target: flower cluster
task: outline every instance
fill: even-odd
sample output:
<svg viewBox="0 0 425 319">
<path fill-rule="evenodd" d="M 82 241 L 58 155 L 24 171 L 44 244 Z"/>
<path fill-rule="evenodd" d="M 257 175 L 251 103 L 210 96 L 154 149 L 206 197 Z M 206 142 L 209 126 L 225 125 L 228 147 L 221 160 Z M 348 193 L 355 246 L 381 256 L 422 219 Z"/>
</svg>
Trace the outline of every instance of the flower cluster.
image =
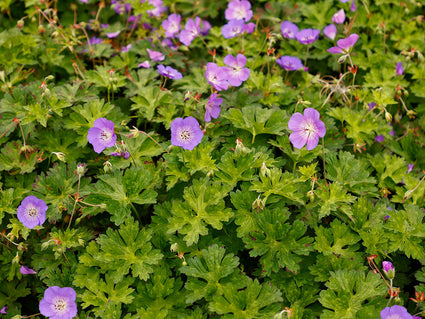
<svg viewBox="0 0 425 319">
<path fill-rule="evenodd" d="M 252 33 L 255 28 L 255 23 L 246 23 L 251 19 L 253 15 L 250 2 L 246 0 L 233 0 L 230 1 L 226 10 L 225 11 L 225 17 L 229 22 L 223 26 L 221 30 L 224 38 L 226 39 L 236 37 L 243 33 Z"/>
</svg>

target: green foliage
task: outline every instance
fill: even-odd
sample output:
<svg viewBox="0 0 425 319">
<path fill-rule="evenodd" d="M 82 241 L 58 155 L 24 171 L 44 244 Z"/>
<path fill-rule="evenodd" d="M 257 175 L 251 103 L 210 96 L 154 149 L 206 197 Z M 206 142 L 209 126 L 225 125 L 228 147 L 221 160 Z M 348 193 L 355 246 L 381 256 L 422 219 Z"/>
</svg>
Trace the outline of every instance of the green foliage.
<svg viewBox="0 0 425 319">
<path fill-rule="evenodd" d="M 317 197 L 322 201 L 318 204 L 320 208 L 318 209 L 319 215 L 319 219 L 329 215 L 332 212 L 337 212 L 341 211 L 347 216 L 351 218 L 352 213 L 350 209 L 350 204 L 355 201 L 355 197 L 348 194 L 341 184 L 337 182 L 335 182 L 321 188 L 316 191 Z"/>
</svg>

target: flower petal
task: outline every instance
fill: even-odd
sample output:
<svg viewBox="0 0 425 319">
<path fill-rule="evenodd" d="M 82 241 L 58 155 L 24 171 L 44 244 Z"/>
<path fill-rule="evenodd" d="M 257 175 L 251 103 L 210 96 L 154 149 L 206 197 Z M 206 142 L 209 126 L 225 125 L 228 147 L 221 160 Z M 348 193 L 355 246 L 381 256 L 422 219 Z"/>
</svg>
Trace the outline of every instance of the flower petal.
<svg viewBox="0 0 425 319">
<path fill-rule="evenodd" d="M 292 133 L 291 133 L 289 137 L 290 142 L 292 143 L 295 148 L 300 149 L 307 143 L 307 135 L 303 132 L 305 131 L 297 131 Z"/>
<path fill-rule="evenodd" d="M 290 119 L 288 123 L 288 128 L 293 131 L 297 131 L 302 129 L 304 127 L 305 123 L 304 116 L 300 113 L 296 112 L 298 113 L 293 114 Z"/>
</svg>

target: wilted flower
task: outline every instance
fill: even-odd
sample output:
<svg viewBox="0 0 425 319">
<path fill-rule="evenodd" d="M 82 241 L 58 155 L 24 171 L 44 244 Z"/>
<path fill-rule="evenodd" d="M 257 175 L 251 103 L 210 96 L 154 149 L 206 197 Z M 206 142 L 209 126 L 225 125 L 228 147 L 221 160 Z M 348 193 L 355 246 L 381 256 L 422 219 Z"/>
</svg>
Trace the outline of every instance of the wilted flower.
<svg viewBox="0 0 425 319">
<path fill-rule="evenodd" d="M 41 226 L 46 220 L 46 212 L 48 208 L 46 204 L 43 200 L 39 199 L 35 196 L 27 196 L 21 203 L 17 210 L 17 216 L 20 222 L 27 228 L 31 229 L 39 225 Z"/>
<path fill-rule="evenodd" d="M 20 273 L 25 275 L 30 274 L 36 274 L 36 273 L 33 269 L 29 268 L 26 266 L 22 265 L 20 268 Z"/>
<path fill-rule="evenodd" d="M 182 78 L 182 74 L 178 71 L 169 66 L 165 67 L 162 65 L 158 65 L 157 68 L 158 73 L 161 75 L 171 79 L 180 79 Z"/>
<path fill-rule="evenodd" d="M 165 36 L 170 38 L 175 36 L 180 30 L 181 16 L 177 14 L 174 13 L 169 15 L 167 19 L 162 22 L 162 26 L 165 30 L 166 31 Z"/>
<path fill-rule="evenodd" d="M 237 87 L 241 85 L 245 81 L 249 78 L 250 72 L 249 68 L 245 67 L 246 62 L 246 58 L 244 55 L 240 54 L 237 55 L 236 58 L 229 54 L 224 58 L 223 62 L 228 66 L 227 71 L 227 80 L 231 86 Z"/>
<path fill-rule="evenodd" d="M 204 118 L 205 122 L 210 122 L 212 118 L 216 119 L 218 118 L 221 111 L 220 107 L 221 103 L 222 105 L 223 99 L 217 97 L 217 93 L 213 93 L 207 102 L 206 107 L 205 117 Z"/>
<path fill-rule="evenodd" d="M 398 62 L 396 66 L 396 72 L 398 76 L 399 76 L 403 75 L 404 71 L 404 69 L 401 62 Z"/>
<path fill-rule="evenodd" d="M 320 113 L 316 110 L 312 108 L 306 108 L 303 115 L 297 112 L 298 113 L 293 114 L 288 123 L 288 128 L 294 132 L 290 134 L 289 139 L 295 148 L 301 149 L 307 143 L 307 150 L 313 150 L 317 145 L 320 137 L 324 137 L 326 133 L 325 125 L 320 119 Z"/>
<path fill-rule="evenodd" d="M 243 20 L 230 20 L 227 24 L 223 26 L 221 30 L 224 38 L 228 39 L 231 38 L 236 37 L 244 32 L 244 30 L 245 24 Z"/>
<path fill-rule="evenodd" d="M 300 31 L 296 34 L 296 39 L 302 44 L 310 44 L 318 40 L 320 34 L 320 30 L 314 29 L 308 28 L 310 29 L 304 29 Z"/>
<path fill-rule="evenodd" d="M 346 18 L 345 13 L 343 9 L 341 9 L 333 15 L 332 20 L 335 24 L 343 24 Z"/>
<path fill-rule="evenodd" d="M 92 128 L 89 129 L 87 137 L 88 141 L 92 144 L 95 152 L 100 153 L 108 147 L 114 146 L 117 138 L 116 134 L 114 134 L 114 122 L 110 121 L 105 118 L 98 118 L 94 123 Z"/>
<path fill-rule="evenodd" d="M 276 58 L 276 63 L 277 63 L 286 70 L 289 71 L 294 71 L 298 70 L 303 67 L 303 65 L 300 59 L 296 57 L 287 56 L 283 56 L 277 59 Z"/>
<path fill-rule="evenodd" d="M 209 62 L 211 63 L 207 63 L 207 65 L 205 75 L 206 78 L 208 83 L 212 85 L 215 89 L 219 91 L 228 89 L 228 85 L 227 76 L 228 68 L 226 67 L 219 67 L 217 64 Z"/>
<path fill-rule="evenodd" d="M 228 20 L 243 20 L 247 23 L 252 17 L 253 13 L 251 9 L 251 5 L 249 1 L 245 0 L 233 0 L 228 3 L 228 7 L 225 11 L 225 18 Z"/>
<path fill-rule="evenodd" d="M 164 54 L 160 52 L 149 49 L 147 49 L 148 54 L 150 59 L 153 61 L 163 61 L 165 58 Z"/>
<path fill-rule="evenodd" d="M 198 121 L 193 117 L 188 117 L 184 119 L 182 118 L 177 118 L 171 122 L 171 145 L 179 146 L 187 150 L 192 150 L 201 142 L 203 137 L 203 133 L 199 126 Z"/>
<path fill-rule="evenodd" d="M 297 25 L 288 21 L 283 21 L 281 25 L 281 32 L 283 36 L 284 37 L 290 39 L 295 39 L 299 29 Z"/>
<path fill-rule="evenodd" d="M 337 32 L 337 27 L 333 24 L 329 24 L 331 25 L 326 26 L 323 30 L 324 35 L 330 39 L 333 40 L 335 39 Z"/>
<path fill-rule="evenodd" d="M 403 307 L 398 305 L 394 305 L 394 306 L 385 308 L 380 312 L 381 318 L 382 319 L 411 319 L 414 317 L 408 313 L 406 308 Z"/>
<path fill-rule="evenodd" d="M 77 307 L 75 301 L 76 297 L 76 293 L 73 288 L 67 287 L 61 288 L 57 286 L 53 286 L 46 289 L 44 293 L 44 298 L 40 301 L 39 308 L 41 314 L 52 319 L 70 319 L 74 318 L 77 314 Z"/>
<path fill-rule="evenodd" d="M 194 39 L 200 34 L 200 25 L 201 19 L 197 16 L 194 21 L 192 18 L 188 19 L 188 20 L 185 25 L 185 29 L 181 31 L 179 35 L 179 39 L 184 45 L 189 46 Z"/>
</svg>

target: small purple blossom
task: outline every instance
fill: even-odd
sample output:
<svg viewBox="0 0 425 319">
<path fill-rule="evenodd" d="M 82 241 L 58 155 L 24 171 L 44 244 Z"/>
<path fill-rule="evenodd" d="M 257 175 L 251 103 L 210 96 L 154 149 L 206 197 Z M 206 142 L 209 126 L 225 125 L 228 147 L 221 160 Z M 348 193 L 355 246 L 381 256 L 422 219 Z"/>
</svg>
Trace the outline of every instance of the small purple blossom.
<svg viewBox="0 0 425 319">
<path fill-rule="evenodd" d="M 149 61 L 145 61 L 141 63 L 138 65 L 138 68 L 142 68 L 141 67 L 145 68 L 149 68 L 151 67 Z"/>
<path fill-rule="evenodd" d="M 310 44 L 318 40 L 320 34 L 320 30 L 314 29 L 308 28 L 310 29 L 304 29 L 300 31 L 296 34 L 296 39 L 302 44 L 306 44 L 304 45 Z"/>
<path fill-rule="evenodd" d="M 337 32 L 337 28 L 334 24 L 330 24 L 324 28 L 323 31 L 324 35 L 330 39 L 333 40 L 335 39 Z"/>
<path fill-rule="evenodd" d="M 2 309 L 0 311 L 1 314 L 7 314 L 6 309 L 7 311 L 7 308 L 9 307 L 6 306 L 2 307 Z"/>
<path fill-rule="evenodd" d="M 186 22 L 184 30 L 181 31 L 179 35 L 179 39 L 184 45 L 189 46 L 194 39 L 200 34 L 200 27 L 201 19 L 197 16 L 194 21 L 191 17 L 187 22 Z"/>
<path fill-rule="evenodd" d="M 398 62 L 396 66 L 396 72 L 398 76 L 399 76 L 403 75 L 404 71 L 404 69 L 401 62 Z"/>
<path fill-rule="evenodd" d="M 219 116 L 221 111 L 220 107 L 221 103 L 222 105 L 223 99 L 217 97 L 217 93 L 213 93 L 210 97 L 206 104 L 206 109 L 205 116 L 204 118 L 205 122 L 210 122 L 212 118 L 217 119 Z"/>
<path fill-rule="evenodd" d="M 227 67 L 219 67 L 217 64 L 209 62 L 211 63 L 207 63 L 207 65 L 205 75 L 206 78 L 208 83 L 212 85 L 217 91 L 226 90 L 227 90 L 229 84 L 227 80 L 227 75 L 228 71 L 229 71 Z"/>
<path fill-rule="evenodd" d="M 394 271 L 394 268 L 391 262 L 387 261 L 383 261 L 382 266 L 383 264 L 383 270 L 386 274 L 387 273 L 391 270 Z"/>
<path fill-rule="evenodd" d="M 24 275 L 31 274 L 36 274 L 36 273 L 33 269 L 29 268 L 26 266 L 22 265 L 20 268 L 20 273 Z"/>
<path fill-rule="evenodd" d="M 153 61 L 163 61 L 165 58 L 164 54 L 160 52 L 149 49 L 147 49 L 148 54 L 150 59 Z"/>
<path fill-rule="evenodd" d="M 211 25 L 207 20 L 201 20 L 201 27 L 200 31 L 201 35 L 206 36 L 209 34 L 209 30 L 210 30 L 212 26 Z"/>
<path fill-rule="evenodd" d="M 73 288 L 67 287 L 61 288 L 57 286 L 53 286 L 46 289 L 44 293 L 44 298 L 40 301 L 39 308 L 41 314 L 52 319 L 70 319 L 74 318 L 77 314 L 77 307 L 75 301 L 76 297 L 76 293 Z"/>
<path fill-rule="evenodd" d="M 118 31 L 114 32 L 106 33 L 106 36 L 111 39 L 111 38 L 115 38 L 119 35 L 121 31 Z"/>
<path fill-rule="evenodd" d="M 193 150 L 202 140 L 204 134 L 200 128 L 198 122 L 195 118 L 190 116 L 184 119 L 182 118 L 177 118 L 171 122 L 171 144 L 175 146 L 179 146 L 187 150 Z"/>
<path fill-rule="evenodd" d="M 296 57 L 286 56 L 282 56 L 276 60 L 276 64 L 277 63 L 286 70 L 289 71 L 295 71 L 300 69 L 303 68 L 303 65 L 300 59 Z"/>
<path fill-rule="evenodd" d="M 290 39 L 295 39 L 299 29 L 297 25 L 289 21 L 283 21 L 281 25 L 281 32 L 283 36 L 284 37 Z"/>
<path fill-rule="evenodd" d="M 158 65 L 157 68 L 158 73 L 163 76 L 172 79 L 180 79 L 182 78 L 182 74 L 178 71 L 170 66 L 164 67 L 164 65 Z"/>
<path fill-rule="evenodd" d="M 413 317 L 407 311 L 407 309 L 402 306 L 396 305 L 393 306 L 384 308 L 380 313 L 381 317 L 381 319 L 412 319 Z"/>
<path fill-rule="evenodd" d="M 93 127 L 89 129 L 87 137 L 88 141 L 92 144 L 95 152 L 100 153 L 108 147 L 114 146 L 117 138 L 116 134 L 114 132 L 114 122 L 110 121 L 105 118 L 99 118 L 94 121 Z"/>
<path fill-rule="evenodd" d="M 166 32 L 165 31 L 165 36 L 168 38 L 176 37 L 175 36 L 180 30 L 181 16 L 177 14 L 174 13 L 169 15 L 167 19 L 162 22 L 162 26 Z"/>
<path fill-rule="evenodd" d="M 312 108 L 306 108 L 303 115 L 298 112 L 292 115 L 288 123 L 288 128 L 294 132 L 290 134 L 289 139 L 295 148 L 299 149 L 303 148 L 306 143 L 307 145 L 307 150 L 311 150 L 315 148 L 319 141 L 319 137 L 324 137 L 326 133 L 326 128 L 324 123 L 320 119 L 320 113 L 316 110 Z"/>
<path fill-rule="evenodd" d="M 379 135 L 375 137 L 375 141 L 379 143 L 384 142 L 385 140 L 384 136 L 383 135 Z"/>
<path fill-rule="evenodd" d="M 167 7 L 163 6 L 163 1 L 161 0 L 148 0 L 148 3 L 153 6 L 154 6 L 154 9 L 149 10 L 145 11 L 151 16 L 155 16 L 158 17 L 164 12 L 167 10 Z M 145 0 L 144 0 L 140 2 L 145 2 Z"/>
<path fill-rule="evenodd" d="M 237 87 L 241 85 L 245 81 L 249 78 L 250 72 L 249 68 L 245 67 L 246 62 L 246 58 L 244 55 L 240 54 L 237 55 L 236 58 L 229 54 L 223 60 L 224 64 L 228 66 L 227 73 L 227 80 L 231 86 Z"/>
<path fill-rule="evenodd" d="M 161 43 L 163 47 L 167 47 L 171 49 L 172 50 L 177 50 L 178 48 L 170 38 L 164 38 Z"/>
<path fill-rule="evenodd" d="M 83 3 L 87 4 L 88 2 L 88 0 L 78 0 L 82 3 Z"/>
<path fill-rule="evenodd" d="M 374 102 L 370 102 L 368 105 L 369 111 L 371 111 L 376 105 L 376 103 Z"/>
<path fill-rule="evenodd" d="M 343 9 L 341 9 L 335 13 L 332 18 L 332 21 L 336 24 L 343 24 L 346 18 L 345 13 Z"/>
<path fill-rule="evenodd" d="M 111 154 L 109 155 L 116 157 L 124 157 L 124 159 L 128 159 L 130 157 L 130 153 L 127 151 L 122 151 L 120 150 L 116 152 L 111 152 Z"/>
<path fill-rule="evenodd" d="M 121 52 L 126 53 L 124 52 L 128 52 L 132 47 L 132 44 L 128 44 L 127 46 L 123 46 L 121 50 Z"/>
<path fill-rule="evenodd" d="M 352 0 L 351 4 L 350 9 L 352 12 L 355 12 L 357 8 L 356 7 L 355 0 Z"/>
<path fill-rule="evenodd" d="M 244 32 L 244 30 L 245 24 L 243 20 L 230 20 L 229 22 L 222 27 L 221 31 L 224 38 L 227 39 L 236 37 Z"/>
<path fill-rule="evenodd" d="M 93 45 L 100 44 L 104 41 L 102 39 L 94 36 L 93 37 L 89 39 L 86 43 L 86 45 L 90 45 L 88 44 Z"/>
<path fill-rule="evenodd" d="M 358 34 L 353 33 L 348 37 L 337 41 L 337 47 L 332 47 L 329 49 L 327 51 L 333 54 L 349 54 L 351 51 L 354 45 L 357 41 L 359 37 Z"/>
<path fill-rule="evenodd" d="M 390 215 L 387 215 L 383 217 L 384 221 L 388 220 L 390 217 Z"/>
<path fill-rule="evenodd" d="M 246 32 L 248 34 L 253 33 L 256 27 L 256 24 L 252 22 L 245 24 L 244 27 L 243 32 Z"/>
<path fill-rule="evenodd" d="M 226 20 L 243 20 L 247 22 L 252 18 L 253 14 L 250 2 L 246 0 L 233 0 L 228 3 L 228 7 L 225 11 L 225 16 Z"/>
<path fill-rule="evenodd" d="M 408 164 L 408 168 L 407 173 L 409 173 L 413 170 L 414 166 L 414 164 Z"/>
<path fill-rule="evenodd" d="M 132 8 L 131 4 L 124 2 L 120 0 L 112 0 L 111 2 L 111 6 L 115 11 L 116 13 L 120 15 L 127 12 L 130 12 Z"/>
<path fill-rule="evenodd" d="M 17 210 L 17 215 L 18 219 L 26 228 L 31 229 L 39 225 L 41 226 L 46 220 L 46 212 L 48 208 L 46 204 L 43 200 L 39 199 L 35 196 L 27 196 L 21 203 Z"/>
</svg>

